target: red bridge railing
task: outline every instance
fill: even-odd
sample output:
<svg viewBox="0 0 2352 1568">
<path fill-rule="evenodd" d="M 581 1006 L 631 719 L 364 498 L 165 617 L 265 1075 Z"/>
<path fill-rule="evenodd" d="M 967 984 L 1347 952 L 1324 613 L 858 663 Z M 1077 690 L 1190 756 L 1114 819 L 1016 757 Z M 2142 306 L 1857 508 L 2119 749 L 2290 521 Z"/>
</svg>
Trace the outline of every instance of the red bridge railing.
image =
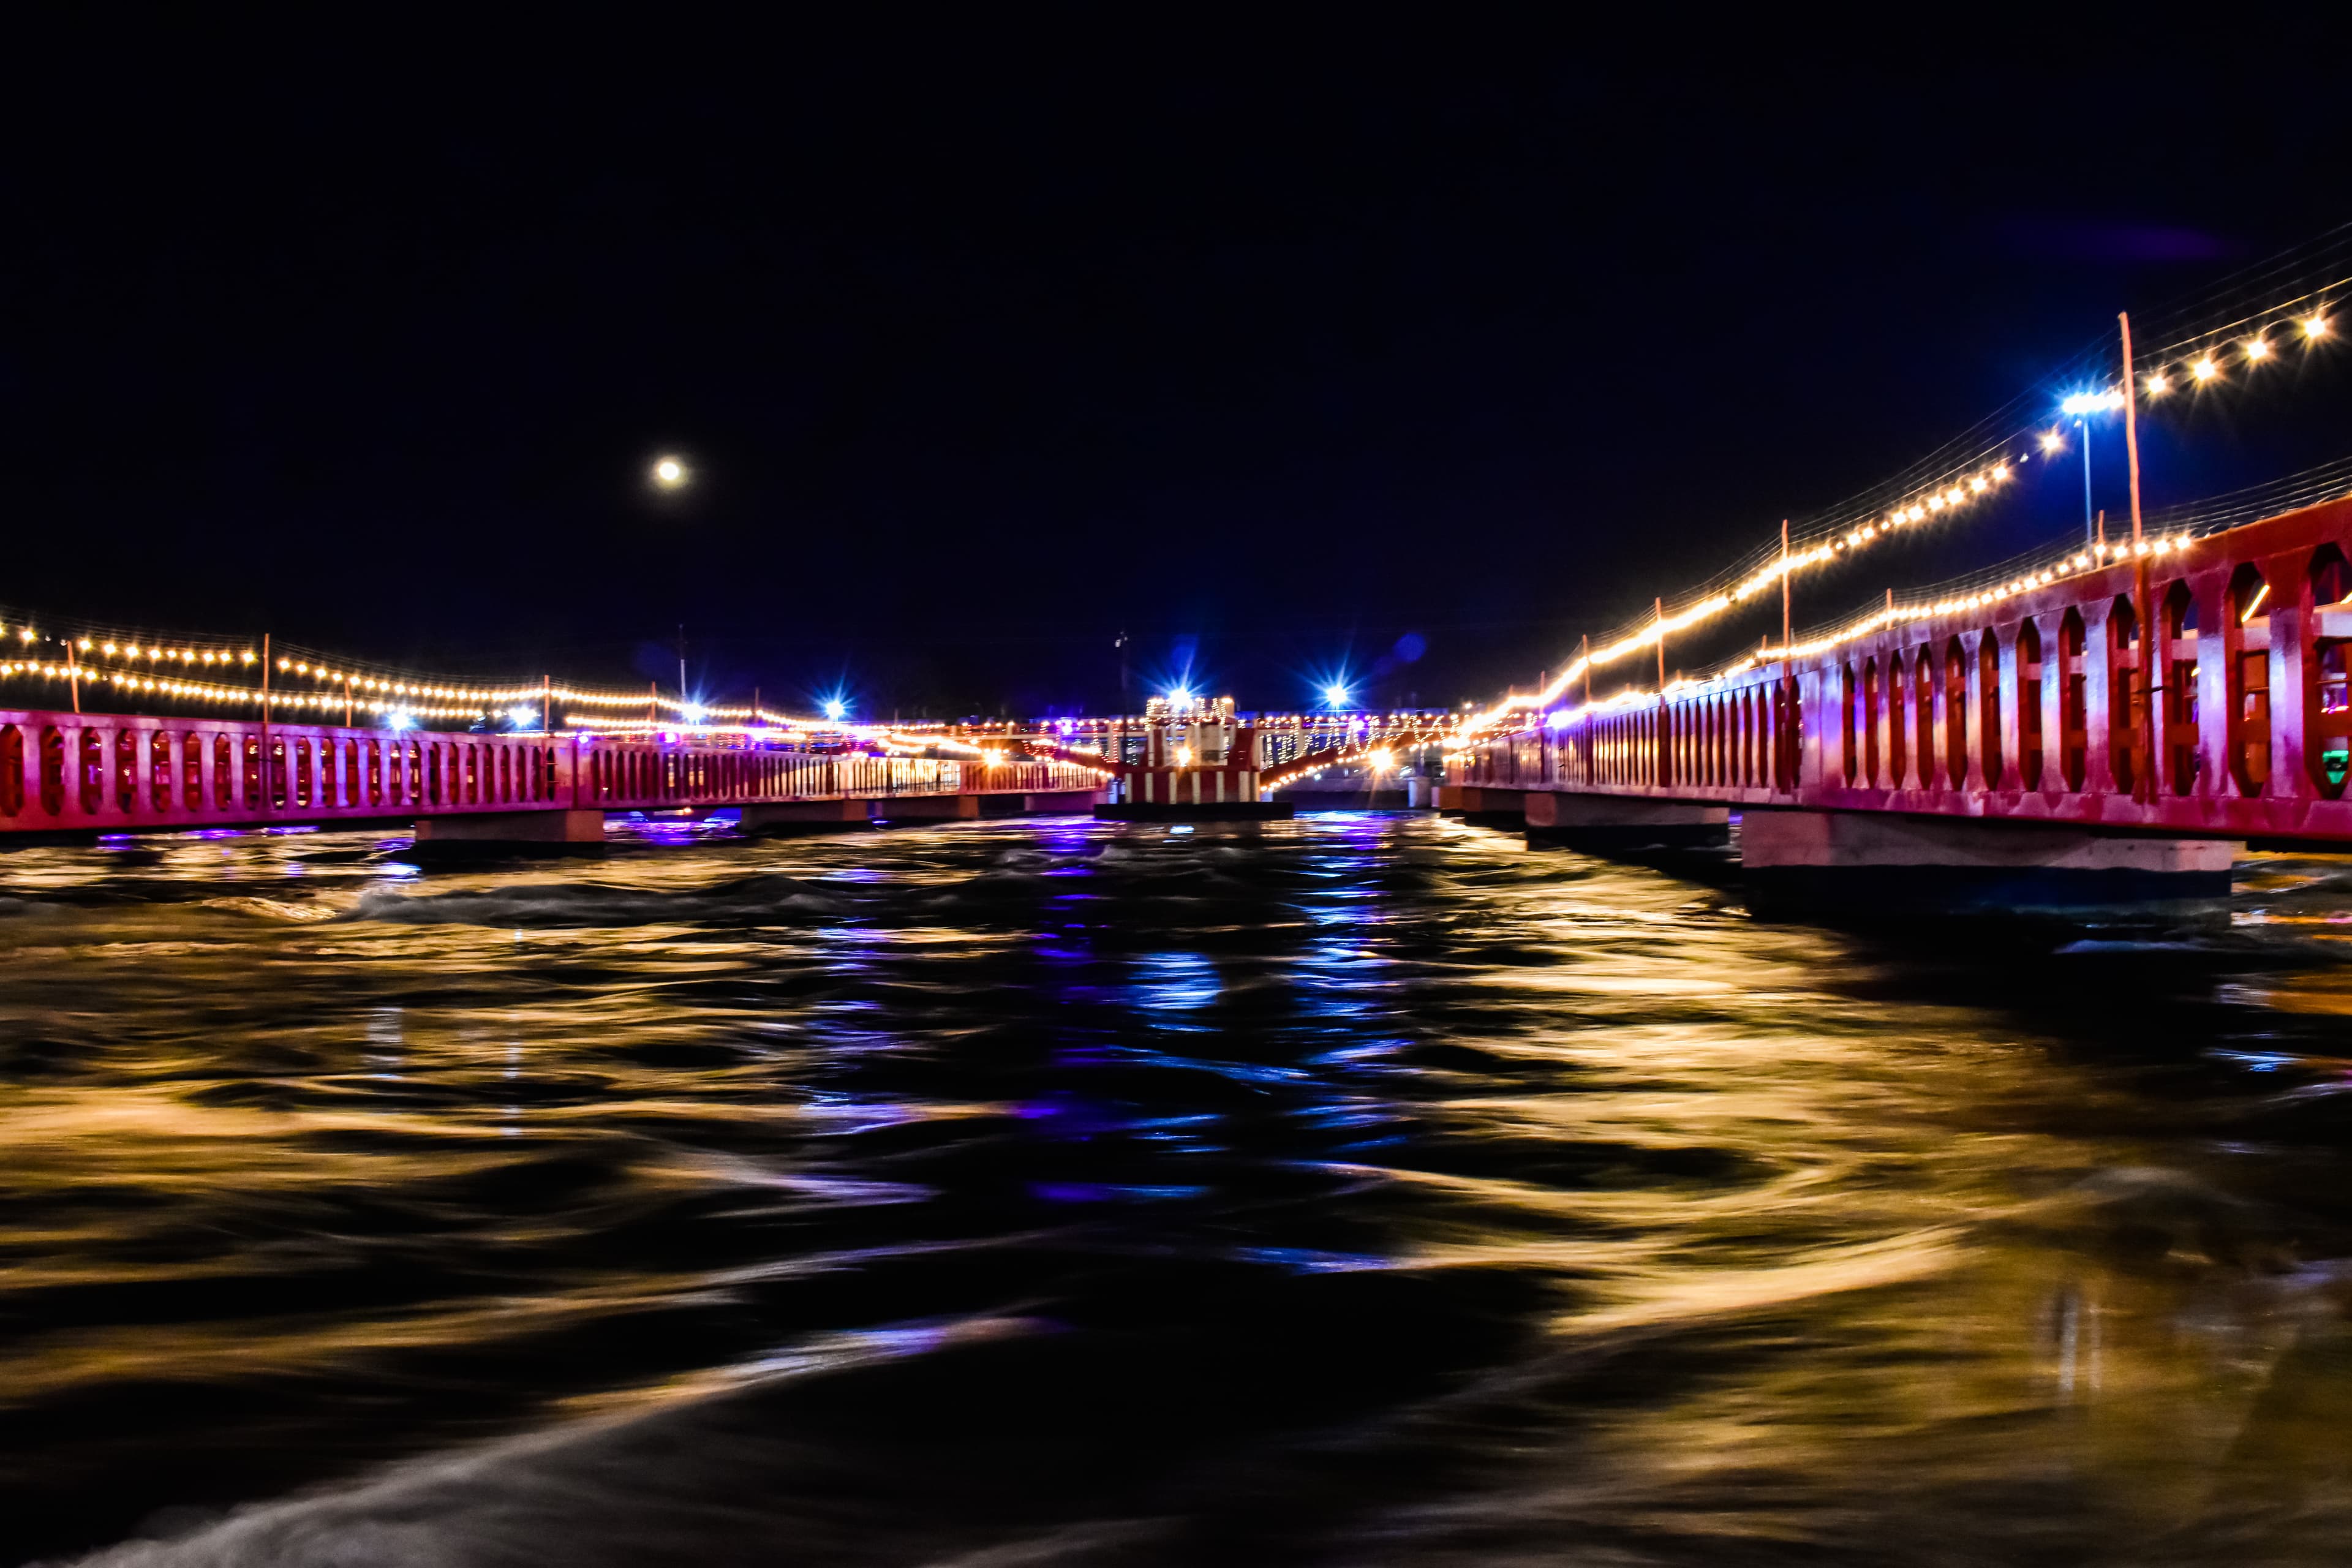
<svg viewBox="0 0 2352 1568">
<path fill-rule="evenodd" d="M 1454 783 L 1491 787 L 1751 805 L 2045 821 L 2173 835 L 2352 841 L 2352 499 L 2323 504 L 2205 536 L 1965 609 L 1888 626 L 1829 650 L 1693 688 L 1640 708 L 1580 712 L 1557 727 L 1532 714 L 1526 729 L 1482 743 L 1450 770 Z"/>
</svg>

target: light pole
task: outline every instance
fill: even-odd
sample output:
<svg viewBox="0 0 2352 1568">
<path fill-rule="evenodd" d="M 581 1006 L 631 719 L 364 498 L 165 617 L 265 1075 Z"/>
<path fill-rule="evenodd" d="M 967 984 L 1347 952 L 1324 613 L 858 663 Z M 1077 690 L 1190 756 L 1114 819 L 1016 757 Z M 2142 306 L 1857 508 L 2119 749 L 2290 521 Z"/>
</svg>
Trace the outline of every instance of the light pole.
<svg viewBox="0 0 2352 1568">
<path fill-rule="evenodd" d="M 2095 516 L 2093 509 L 2091 430 L 2088 420 L 2094 414 L 2116 411 L 2124 406 L 2124 396 L 2119 391 L 2110 390 L 2103 393 L 2076 394 L 2066 397 L 2062 404 L 2063 412 L 2074 416 L 2082 433 L 2085 534 L 2086 549 L 2095 546 Z"/>
</svg>

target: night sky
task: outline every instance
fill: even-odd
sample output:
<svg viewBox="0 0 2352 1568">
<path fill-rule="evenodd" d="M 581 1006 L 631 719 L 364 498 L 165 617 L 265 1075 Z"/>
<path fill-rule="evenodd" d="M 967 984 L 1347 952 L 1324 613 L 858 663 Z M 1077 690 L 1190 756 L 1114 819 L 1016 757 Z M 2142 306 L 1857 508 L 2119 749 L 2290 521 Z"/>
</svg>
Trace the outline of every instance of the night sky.
<svg viewBox="0 0 2352 1568">
<path fill-rule="evenodd" d="M 1118 633 L 1130 632 L 1134 701 L 1181 672 L 1249 706 L 1297 706 L 1342 667 L 1380 703 L 1484 698 L 1803 518 L 1886 478 L 2021 393 L 2050 394 L 2126 308 L 2159 315 L 2232 272 L 2351 220 L 2341 107 L 2284 68 L 2109 63 L 2003 45 L 1936 72 L 1914 58 L 1676 65 L 1664 47 L 1571 49 L 1543 34 L 1263 30 L 1035 12 L 1019 25 L 953 29 L 908 16 L 863 37 L 633 20 L 578 37 L 109 36 L 18 51 L 0 182 L 0 424 L 10 545 L 0 605 L 163 632 L 259 634 L 409 668 L 672 684 L 680 622 L 702 692 L 796 705 L 839 686 L 873 715 L 1100 711 L 1119 702 Z M 2149 431 L 2149 503 L 2165 504 L 2352 451 L 2352 379 L 2330 362 Z M 1817 618 L 2028 545 L 2080 517 L 2080 469 L 2067 469 L 1947 536 L 1807 582 Z M 698 482 L 665 500 L 644 479 L 660 453 L 686 457 Z"/>
</svg>

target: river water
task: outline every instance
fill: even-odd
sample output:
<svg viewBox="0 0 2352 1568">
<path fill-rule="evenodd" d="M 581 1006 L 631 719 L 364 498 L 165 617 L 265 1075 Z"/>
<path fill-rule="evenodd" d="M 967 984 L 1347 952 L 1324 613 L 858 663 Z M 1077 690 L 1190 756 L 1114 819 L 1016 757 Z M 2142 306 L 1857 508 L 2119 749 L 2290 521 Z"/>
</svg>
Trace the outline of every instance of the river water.
<svg viewBox="0 0 2352 1568">
<path fill-rule="evenodd" d="M 2248 860 L 2226 930 L 1853 933 L 1750 921 L 1733 884 L 1589 858 L 1429 816 L 1330 814 L 1222 830 L 1045 819 L 746 843 L 723 826 L 620 827 L 605 858 L 423 873 L 380 835 L 259 834 L 15 850 L 0 870 L 0 1563 L 373 1564 L 2114 1563 L 2341 1563 L 2352 1505 L 2352 860 Z"/>
</svg>

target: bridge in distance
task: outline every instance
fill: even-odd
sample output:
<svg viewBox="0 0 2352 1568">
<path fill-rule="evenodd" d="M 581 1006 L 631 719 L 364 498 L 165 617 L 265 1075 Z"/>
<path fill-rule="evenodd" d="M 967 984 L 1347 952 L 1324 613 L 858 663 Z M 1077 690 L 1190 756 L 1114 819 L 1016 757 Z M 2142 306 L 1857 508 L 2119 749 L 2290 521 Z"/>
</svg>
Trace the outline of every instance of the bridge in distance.
<svg viewBox="0 0 2352 1568">
<path fill-rule="evenodd" d="M 1096 810 L 1139 802 L 1178 812 L 1267 801 L 1286 784 L 1322 767 L 1445 753 L 1439 805 L 1547 842 L 1603 849 L 1723 842 L 1737 811 L 1744 876 L 1760 900 L 1871 906 L 1938 886 L 1995 903 L 2131 903 L 2223 891 L 2240 844 L 2351 849 L 2352 498 L 2228 526 L 2178 531 L 1869 621 L 1710 678 L 1598 700 L 1575 693 L 1477 720 L 1435 712 L 1251 715 L 1207 701 L 1123 718 L 873 728 L 856 735 L 754 724 L 607 729 L 590 723 L 495 733 L 33 709 L 0 710 L 0 839 L 61 833 L 108 834 L 406 819 L 423 840 L 579 843 L 602 839 L 605 813 L 736 809 L 749 826 Z M 79 674 L 102 695 L 102 668 Z"/>
</svg>

